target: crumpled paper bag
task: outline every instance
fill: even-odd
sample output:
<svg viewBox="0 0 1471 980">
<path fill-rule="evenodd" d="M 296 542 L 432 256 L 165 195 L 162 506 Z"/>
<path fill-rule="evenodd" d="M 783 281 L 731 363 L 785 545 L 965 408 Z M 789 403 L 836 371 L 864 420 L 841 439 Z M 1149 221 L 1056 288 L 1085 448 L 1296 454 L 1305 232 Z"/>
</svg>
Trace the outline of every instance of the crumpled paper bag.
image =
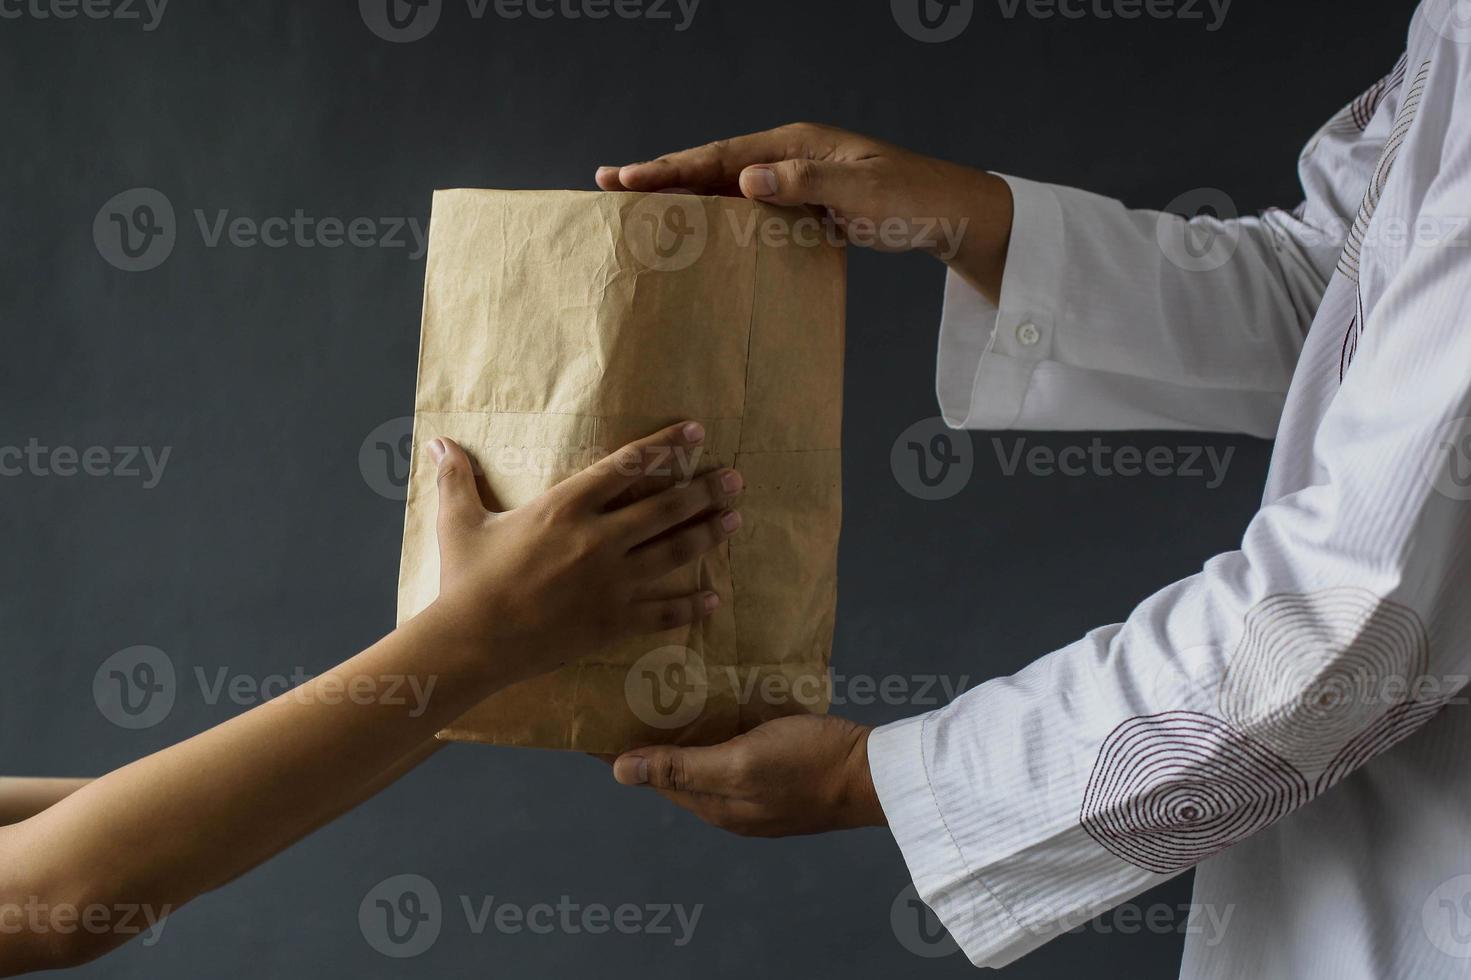
<svg viewBox="0 0 1471 980">
<path fill-rule="evenodd" d="M 502 510 L 519 506 L 606 453 L 685 417 L 703 422 L 708 434 L 700 458 L 669 462 L 699 472 L 733 464 L 744 474 L 743 527 L 729 543 L 670 580 L 682 590 L 715 589 L 727 600 L 711 618 L 682 630 L 621 644 L 592 658 L 496 694 L 441 734 L 444 739 L 609 753 L 655 743 L 708 744 L 727 739 L 775 714 L 826 710 L 840 519 L 840 450 L 846 255 L 813 213 L 734 199 L 661 194 L 448 190 L 435 193 L 430 230 L 412 453 L 399 591 L 400 622 L 432 603 L 438 592 L 435 473 L 421 448 L 437 435 L 456 439 L 477 463 L 487 506 Z"/>
</svg>

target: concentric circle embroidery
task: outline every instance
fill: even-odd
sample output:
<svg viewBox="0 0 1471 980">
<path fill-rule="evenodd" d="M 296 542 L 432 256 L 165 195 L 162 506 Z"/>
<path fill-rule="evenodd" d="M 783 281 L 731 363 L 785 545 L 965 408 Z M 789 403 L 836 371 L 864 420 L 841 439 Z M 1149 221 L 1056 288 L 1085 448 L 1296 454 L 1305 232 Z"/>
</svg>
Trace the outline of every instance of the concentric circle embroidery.
<svg viewBox="0 0 1471 980">
<path fill-rule="evenodd" d="M 1446 706 L 1445 698 L 1431 701 L 1414 701 L 1402 704 L 1392 709 L 1344 747 L 1321 774 L 1315 788 L 1315 795 L 1321 794 L 1375 757 L 1385 752 L 1417 731 L 1435 717 Z"/>
<path fill-rule="evenodd" d="M 1326 767 L 1340 749 L 1393 707 L 1407 700 L 1428 669 L 1428 644 L 1420 620 L 1412 610 L 1356 588 L 1336 588 L 1306 595 L 1288 594 L 1265 599 L 1247 614 L 1244 633 L 1228 666 L 1219 699 L 1220 716 L 1300 769 L 1311 771 Z"/>
<path fill-rule="evenodd" d="M 1106 850 L 1135 866 L 1163 875 L 1183 870 L 1266 827 L 1310 798 L 1310 788 L 1300 772 L 1280 756 L 1216 718 L 1194 712 L 1173 712 L 1131 719 L 1112 731 L 1096 760 L 1083 800 L 1080 822 L 1086 832 Z"/>
</svg>

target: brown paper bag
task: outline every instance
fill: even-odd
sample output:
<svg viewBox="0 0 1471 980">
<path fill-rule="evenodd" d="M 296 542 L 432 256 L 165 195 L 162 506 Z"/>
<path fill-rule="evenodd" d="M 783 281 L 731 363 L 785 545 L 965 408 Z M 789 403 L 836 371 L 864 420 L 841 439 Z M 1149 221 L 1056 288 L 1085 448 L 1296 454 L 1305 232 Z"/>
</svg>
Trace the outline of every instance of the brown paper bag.
<svg viewBox="0 0 1471 980">
<path fill-rule="evenodd" d="M 841 386 L 844 340 L 845 255 L 813 214 L 727 198 L 609 193 L 450 190 L 435 193 L 430 231 L 412 457 L 399 592 L 400 622 L 416 614 L 437 596 L 436 488 L 422 445 L 441 434 L 462 443 L 482 472 L 493 509 L 515 508 L 619 446 L 684 418 L 698 419 L 708 431 L 697 471 L 735 464 L 744 475 L 743 527 L 729 543 L 675 578 L 682 589 L 715 589 L 727 600 L 711 618 L 684 630 L 630 642 L 492 697 L 444 732 L 441 738 L 608 753 L 654 743 L 706 744 L 726 740 L 773 714 L 826 709 L 840 515 Z"/>
</svg>

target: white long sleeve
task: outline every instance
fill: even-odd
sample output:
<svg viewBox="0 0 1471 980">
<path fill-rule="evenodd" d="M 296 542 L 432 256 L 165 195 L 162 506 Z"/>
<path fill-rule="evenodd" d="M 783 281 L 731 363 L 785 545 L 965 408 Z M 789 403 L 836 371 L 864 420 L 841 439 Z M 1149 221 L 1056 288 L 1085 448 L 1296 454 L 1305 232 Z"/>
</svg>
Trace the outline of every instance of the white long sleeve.
<svg viewBox="0 0 1471 980">
<path fill-rule="evenodd" d="M 869 746 L 875 786 L 919 892 L 977 965 L 1000 966 L 1121 902 L 1272 827 L 1426 724 L 1471 676 L 1471 490 L 1456 465 L 1464 462 L 1471 405 L 1471 249 L 1460 239 L 1408 240 L 1375 232 L 1398 222 L 1462 227 L 1471 193 L 1471 103 L 1456 102 L 1471 78 L 1466 47 L 1424 27 L 1413 31 L 1408 71 L 1387 82 L 1367 128 L 1375 150 L 1363 164 L 1365 140 L 1347 140 L 1343 158 L 1354 161 L 1300 211 L 1309 219 L 1342 209 L 1360 162 L 1361 220 L 1326 260 L 1318 243 L 1300 244 L 1305 221 L 1280 216 L 1244 223 L 1235 256 L 1216 270 L 1187 272 L 1162 261 L 1147 219 L 1080 192 L 1016 182 L 1020 231 L 998 315 L 951 282 L 938 390 L 949 417 L 976 427 L 1199 427 L 1278 435 L 1272 484 L 1240 547 L 1145 601 L 1123 624 L 1102 628 L 1011 677 L 990 681 L 941 710 L 875 731 Z M 1387 953 L 1358 935 L 1323 956 L 1324 963 L 1401 963 L 1411 972 L 1322 974 L 1438 977 L 1465 968 L 1406 932 Z M 1211 976 L 1286 975 L 1231 972 L 1264 956 L 1244 935 L 1216 958 Z M 1309 806 L 1352 827 L 1354 818 L 1324 799 Z M 996 327 L 979 347 L 965 332 L 990 316 Z M 1338 260 L 1326 290 L 1316 284 Z"/>
<path fill-rule="evenodd" d="M 1297 209 L 1222 220 L 1126 209 L 1119 202 L 1087 192 L 1007 177 L 1016 204 L 1012 240 L 999 308 L 953 273 L 947 281 L 936 386 L 944 418 L 955 427 L 986 429 L 1200 429 L 1272 436 L 1306 333 L 1348 236 L 1372 168 L 1392 129 L 1402 65 L 1327 123 L 1304 152 L 1298 170 L 1307 198 Z"/>
</svg>

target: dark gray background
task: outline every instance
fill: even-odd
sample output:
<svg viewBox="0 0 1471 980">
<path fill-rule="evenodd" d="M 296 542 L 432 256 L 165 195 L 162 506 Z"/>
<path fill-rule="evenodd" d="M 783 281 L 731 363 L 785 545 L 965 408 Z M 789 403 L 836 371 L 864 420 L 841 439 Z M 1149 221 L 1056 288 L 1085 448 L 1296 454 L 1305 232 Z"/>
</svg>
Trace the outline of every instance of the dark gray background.
<svg viewBox="0 0 1471 980">
<path fill-rule="evenodd" d="M 1394 64 L 1413 5 L 1332 0 L 1236 0 L 1219 32 L 1198 21 L 1007 18 L 988 0 L 960 39 L 927 46 L 899 31 L 887 3 L 704 0 L 689 31 L 654 21 L 475 20 L 454 0 L 429 38 L 397 46 L 373 36 L 352 1 L 252 4 L 176 1 L 152 33 L 131 21 L 0 19 L 0 328 L 0 445 L 173 447 L 161 486 L 120 478 L 0 478 L 0 773 L 96 774 L 182 739 L 242 709 L 199 697 L 194 668 L 253 676 L 327 668 L 392 628 L 402 505 L 375 493 L 359 470 L 359 447 L 377 425 L 411 411 L 423 263 L 400 248 L 205 248 L 192 212 L 426 219 L 434 187 L 589 187 L 593 168 L 800 118 L 832 122 L 970 164 L 1082 186 L 1154 208 L 1195 186 L 1225 187 L 1245 209 L 1296 203 L 1295 154 L 1320 122 Z M 606 976 L 968 976 L 964 958 L 919 959 L 895 938 L 889 907 L 908 880 L 894 842 L 881 830 L 778 842 L 744 841 L 707 828 L 649 794 L 617 788 L 601 764 L 575 755 L 453 747 L 376 800 L 172 919 L 156 947 L 130 946 L 81 973 L 107 977 Z M 931 380 L 942 271 L 926 258 L 852 255 L 841 597 L 835 656 L 839 672 L 983 678 L 1010 672 L 1094 626 L 1122 619 L 1139 600 L 1235 543 L 1258 498 L 1268 447 L 1252 440 L 1205 439 L 1237 450 L 1226 485 L 1209 491 L 1198 478 L 1004 477 L 987 434 L 975 433 L 976 475 L 958 497 L 931 504 L 906 495 L 890 471 L 890 445 L 909 424 L 935 414 Z M 704 904 L 693 942 L 677 949 L 669 936 L 471 935 L 457 896 L 519 902 Z M 1180 935 L 1120 935 L 1105 924 L 1056 942 L 1005 972 L 1008 977 L 1173 977 Z M 404 871 L 431 878 L 448 906 L 441 939 L 417 960 L 386 960 L 363 940 L 356 910 L 373 884 Z M 161 725 L 134 733 L 109 724 L 93 701 L 92 676 L 108 655 L 139 643 L 166 650 L 182 675 L 178 703 Z M 158 270 L 127 274 L 104 262 L 93 242 L 93 216 L 113 194 L 141 185 L 164 191 L 179 213 L 179 244 Z M 1203 440 L 1166 434 L 1111 435 L 1110 445 L 1174 446 Z M 864 722 L 891 721 L 921 708 L 888 704 L 844 709 Z M 1185 879 L 1140 902 L 1187 902 Z"/>
</svg>

